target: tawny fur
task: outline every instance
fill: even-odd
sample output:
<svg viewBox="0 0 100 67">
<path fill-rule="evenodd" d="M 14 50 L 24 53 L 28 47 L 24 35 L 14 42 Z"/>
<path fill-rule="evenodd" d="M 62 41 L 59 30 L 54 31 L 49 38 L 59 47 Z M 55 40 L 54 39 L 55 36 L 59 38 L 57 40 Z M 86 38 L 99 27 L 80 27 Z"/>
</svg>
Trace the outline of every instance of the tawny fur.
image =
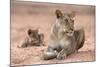
<svg viewBox="0 0 100 67">
<path fill-rule="evenodd" d="M 75 52 L 77 52 L 81 47 L 82 49 L 85 39 L 84 29 L 82 28 L 74 29 L 74 19 L 73 19 L 75 14 L 72 13 L 68 14 L 63 14 L 60 10 L 56 10 L 55 12 L 56 16 L 57 20 L 56 18 L 56 24 L 55 22 L 51 28 L 50 39 L 48 46 L 47 51 L 44 52 L 43 59 L 46 60 L 52 59 L 55 58 L 59 59 L 63 59 L 67 56 Z"/>
<path fill-rule="evenodd" d="M 24 48 L 24 47 L 33 46 L 39 46 L 43 45 L 44 47 L 44 36 L 41 32 L 41 34 L 38 33 L 38 29 L 32 30 L 33 29 L 28 29 L 27 33 L 28 35 L 22 43 L 21 47 Z"/>
</svg>

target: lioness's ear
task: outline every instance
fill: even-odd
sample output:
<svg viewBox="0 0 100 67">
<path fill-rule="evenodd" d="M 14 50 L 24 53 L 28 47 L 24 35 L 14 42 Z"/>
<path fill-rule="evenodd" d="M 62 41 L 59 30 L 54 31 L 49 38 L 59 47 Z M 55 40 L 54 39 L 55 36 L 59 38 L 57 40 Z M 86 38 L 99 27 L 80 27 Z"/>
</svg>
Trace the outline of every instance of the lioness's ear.
<svg viewBox="0 0 100 67">
<path fill-rule="evenodd" d="M 55 12 L 57 18 L 60 18 L 62 16 L 62 12 L 61 11 L 57 9 Z"/>
<path fill-rule="evenodd" d="M 27 35 L 30 35 L 32 31 L 31 29 L 28 29 L 27 33 L 29 34 Z"/>
<path fill-rule="evenodd" d="M 67 14 L 70 18 L 74 18 L 75 16 L 75 11 L 71 11 L 71 12 Z"/>
</svg>

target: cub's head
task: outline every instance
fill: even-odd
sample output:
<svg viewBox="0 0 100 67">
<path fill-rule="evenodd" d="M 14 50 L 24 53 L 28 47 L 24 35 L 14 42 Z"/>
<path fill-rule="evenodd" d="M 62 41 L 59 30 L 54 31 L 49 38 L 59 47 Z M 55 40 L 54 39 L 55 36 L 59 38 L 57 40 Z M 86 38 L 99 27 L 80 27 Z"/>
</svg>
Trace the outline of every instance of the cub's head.
<svg viewBox="0 0 100 67">
<path fill-rule="evenodd" d="M 32 30 L 33 29 L 28 29 L 27 33 L 29 37 L 34 38 L 36 38 L 38 34 L 38 29 Z"/>
<path fill-rule="evenodd" d="M 58 10 L 55 11 L 55 12 L 57 20 L 57 24 L 58 23 L 63 27 L 61 27 L 63 32 L 70 34 L 73 33 L 74 29 L 74 19 L 73 19 L 75 16 L 75 12 L 73 11 L 69 13 L 64 14 L 66 13 L 62 13 L 62 11 Z"/>
</svg>

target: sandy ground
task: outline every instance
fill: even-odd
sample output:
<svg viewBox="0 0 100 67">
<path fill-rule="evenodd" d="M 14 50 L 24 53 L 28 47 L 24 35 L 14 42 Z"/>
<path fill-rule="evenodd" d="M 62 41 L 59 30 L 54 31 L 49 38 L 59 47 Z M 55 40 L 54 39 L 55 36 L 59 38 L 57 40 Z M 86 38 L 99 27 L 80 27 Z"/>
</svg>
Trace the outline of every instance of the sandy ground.
<svg viewBox="0 0 100 67">
<path fill-rule="evenodd" d="M 12 66 L 19 65 L 28 65 L 41 64 L 62 63 L 77 62 L 90 61 L 94 61 L 95 59 L 95 13 L 95 7 L 93 6 L 81 6 L 67 5 L 59 4 L 61 5 L 49 4 L 39 3 L 35 3 L 27 2 L 29 3 L 19 2 L 12 2 L 11 5 L 11 64 Z M 41 59 L 41 58 L 43 51 L 45 51 L 47 47 L 47 44 L 49 40 L 49 36 L 51 25 L 56 22 L 54 21 L 56 20 L 54 12 L 56 9 L 60 9 L 64 12 L 68 12 L 70 10 L 74 9 L 76 12 L 75 23 L 75 27 L 82 26 L 84 27 L 85 31 L 85 42 L 84 46 L 80 49 L 78 53 L 75 53 L 67 57 L 63 60 L 60 60 L 54 59 L 46 61 Z M 29 29 L 30 28 L 39 28 L 39 31 L 45 35 L 45 44 L 46 46 L 36 47 L 32 46 L 34 47 L 20 48 L 19 48 L 16 46 L 21 45 L 21 41 L 25 38 L 27 29 Z"/>
</svg>

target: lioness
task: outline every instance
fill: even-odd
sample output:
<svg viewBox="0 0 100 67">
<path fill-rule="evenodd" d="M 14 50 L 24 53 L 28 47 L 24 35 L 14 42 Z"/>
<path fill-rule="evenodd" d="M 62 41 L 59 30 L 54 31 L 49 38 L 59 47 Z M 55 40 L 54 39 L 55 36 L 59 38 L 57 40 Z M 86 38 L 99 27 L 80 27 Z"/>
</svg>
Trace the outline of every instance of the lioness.
<svg viewBox="0 0 100 67">
<path fill-rule="evenodd" d="M 75 52 L 76 52 L 83 46 L 85 39 L 84 29 L 83 28 L 79 28 L 75 30 L 74 27 L 74 19 L 73 19 L 75 16 L 75 12 L 73 12 L 65 14 L 60 11 L 61 10 L 56 10 L 55 12 L 56 16 L 57 20 L 56 18 L 56 23 L 51 27 L 50 40 L 48 46 L 47 51 L 44 52 L 43 57 L 44 60 L 47 60 L 55 58 L 59 59 L 63 59 L 67 56 Z"/>
</svg>

